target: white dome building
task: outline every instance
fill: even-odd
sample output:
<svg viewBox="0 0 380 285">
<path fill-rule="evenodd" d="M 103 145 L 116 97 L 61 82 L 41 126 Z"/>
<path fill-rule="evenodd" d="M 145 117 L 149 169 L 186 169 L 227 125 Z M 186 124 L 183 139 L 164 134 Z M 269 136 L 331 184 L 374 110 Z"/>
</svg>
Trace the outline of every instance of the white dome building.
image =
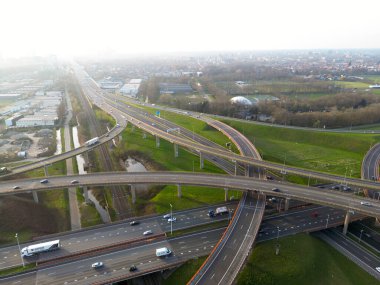
<svg viewBox="0 0 380 285">
<path fill-rule="evenodd" d="M 237 104 L 249 106 L 252 105 L 252 102 L 248 99 L 242 96 L 238 96 L 231 98 L 230 101 L 232 104 Z"/>
</svg>

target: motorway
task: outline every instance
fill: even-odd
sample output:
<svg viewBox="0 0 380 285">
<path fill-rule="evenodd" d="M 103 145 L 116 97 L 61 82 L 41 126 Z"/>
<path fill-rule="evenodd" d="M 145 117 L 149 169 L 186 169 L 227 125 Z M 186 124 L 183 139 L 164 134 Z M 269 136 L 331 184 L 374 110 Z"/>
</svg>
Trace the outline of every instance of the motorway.
<svg viewBox="0 0 380 285">
<path fill-rule="evenodd" d="M 211 146 L 203 145 L 199 143 L 177 135 L 173 133 L 169 133 L 154 126 L 153 127 L 149 121 L 141 121 L 133 118 L 128 112 L 128 110 L 133 108 L 121 108 L 117 105 L 112 106 L 108 104 L 102 99 L 93 98 L 93 101 L 100 107 L 115 117 L 120 125 L 120 128 L 115 127 L 109 137 L 103 136 L 99 142 L 103 143 L 111 139 L 115 136 L 120 133 L 125 126 L 127 120 L 139 127 L 147 132 L 181 146 L 192 149 L 203 154 L 207 153 L 216 156 L 232 161 L 236 161 L 248 165 L 255 165 L 262 168 L 285 172 L 323 180 L 324 181 L 333 181 L 339 183 L 344 179 L 340 176 L 302 169 L 269 162 L 254 158 L 242 156 L 228 151 L 224 149 L 216 148 Z M 39 162 L 17 167 L 11 169 L 13 174 L 27 171 L 38 167 L 42 167 L 48 164 L 79 154 L 87 149 L 85 147 L 74 150 L 75 154 L 71 152 L 39 161 Z M 374 181 L 362 180 L 351 178 L 345 178 L 345 180 L 348 184 L 360 187 L 370 188 L 380 190 L 380 184 Z M 92 94 L 97 94 L 95 89 Z M 12 174 L 2 175 L 4 176 L 8 176 Z"/>
<path fill-rule="evenodd" d="M 313 234 L 320 238 L 328 243 L 346 256 L 351 260 L 357 264 L 370 274 L 379 280 L 380 280 L 380 273 L 375 268 L 380 266 L 380 258 L 367 250 L 349 238 L 345 236 L 337 229 L 331 229 L 320 232 Z"/>
<path fill-rule="evenodd" d="M 0 284 L 48 284 L 47 281 L 51 282 L 50 284 L 72 284 L 76 280 L 77 284 L 87 284 L 82 281 L 96 278 L 100 275 L 104 276 L 105 271 L 107 277 L 114 277 L 113 270 L 119 274 L 126 273 L 125 279 L 132 278 L 139 274 L 143 274 L 142 270 L 134 274 L 129 274 L 128 269 L 131 264 L 135 264 L 138 268 L 146 270 L 146 273 L 156 271 L 159 260 L 155 259 L 153 251 L 155 247 L 154 245 L 145 245 L 137 248 L 139 253 L 128 257 L 125 262 L 109 254 L 83 260 L 69 264 L 54 266 L 34 272 L 21 275 L 10 278 L 4 278 L 0 279 Z M 258 237 L 258 242 L 295 234 L 301 232 L 308 232 L 315 231 L 329 227 L 338 225 L 343 223 L 345 212 L 341 210 L 320 206 L 313 206 L 288 212 L 275 216 L 264 218 Z M 220 238 L 224 230 L 220 231 L 211 231 L 212 235 L 206 235 L 201 233 L 198 239 L 196 235 L 192 235 L 183 239 L 175 239 L 173 244 L 171 239 L 159 243 L 169 245 L 173 250 L 176 257 L 181 256 L 180 263 L 197 256 L 208 255 Z M 245 223 L 242 227 L 237 225 L 234 230 L 239 234 L 235 235 L 240 238 L 244 238 L 249 224 Z M 91 263 L 101 261 L 106 262 L 106 268 L 102 270 L 97 271 L 90 268 Z M 246 220 L 246 214 L 253 211 L 255 205 L 248 200 L 247 206 L 243 209 L 242 216 Z M 163 266 L 171 267 L 171 263 L 177 264 L 178 259 L 165 259 L 166 262 Z M 117 233 L 119 225 L 111 225 L 103 228 L 110 228 L 110 232 Z M 135 253 L 135 251 L 125 249 L 124 253 Z M 239 245 L 238 241 L 231 240 L 232 244 Z M 221 259 L 225 258 L 225 254 L 220 253 Z M 59 278 L 60 282 L 54 283 L 55 278 Z M 198 246 L 195 248 L 189 245 L 194 243 Z M 312 214 L 318 212 L 318 218 Z M 72 270 L 70 275 L 66 272 Z M 328 217 L 330 222 L 326 223 Z M 78 267 L 81 271 L 77 272 Z M 356 218 L 361 219 L 358 215 Z M 216 279 L 217 275 L 212 278 Z M 60 278 L 68 278 L 63 280 Z"/>
<path fill-rule="evenodd" d="M 142 238 L 144 230 L 152 230 L 152 235 L 163 233 L 170 233 L 170 224 L 161 216 L 147 217 L 139 219 L 140 224 L 135 226 L 131 226 L 128 220 L 122 223 L 118 223 L 114 225 L 104 226 L 98 228 L 73 232 L 59 234 L 32 243 L 20 244 L 21 248 L 29 245 L 56 239 L 60 239 L 62 246 L 60 250 L 42 254 L 36 257 L 25 258 L 26 263 L 31 263 L 45 261 L 55 258 L 69 256 L 75 253 L 86 252 L 108 246 L 127 242 Z M 211 219 L 206 215 L 210 207 L 205 207 L 177 212 L 172 215 L 178 219 L 173 224 L 173 230 L 178 230 L 211 223 L 228 219 L 228 216 L 218 216 Z M 6 247 L 0 248 L 0 270 L 21 265 L 19 250 L 17 246 Z M 230 210 L 234 211 L 238 203 L 231 203 L 225 204 Z M 215 208 L 215 205 L 210 208 Z"/>
<path fill-rule="evenodd" d="M 204 268 L 200 269 L 199 274 L 195 275 L 193 280 L 187 284 L 205 284 L 209 285 L 224 284 L 232 284 L 251 248 L 259 229 L 265 207 L 265 196 L 263 195 L 253 198 L 252 192 L 242 202 L 236 217 L 237 222 L 230 226 L 226 233 L 226 237 L 220 241 L 222 242 L 209 257 L 210 261 L 205 264 Z"/>
<path fill-rule="evenodd" d="M 291 197 L 292 195 L 292 194 L 287 188 L 283 190 L 281 187 L 282 192 L 283 193 L 275 196 Z M 142 124 L 145 128 L 150 129 L 151 129 L 149 124 L 143 122 Z M 345 206 L 342 207 L 346 209 L 347 209 L 348 206 L 348 209 L 352 209 L 353 208 L 349 203 Z M 368 208 L 370 208 L 366 206 L 364 207 L 360 205 L 364 210 L 364 212 L 368 212 Z M 374 211 L 377 206 L 373 205 L 370 210 L 371 212 Z M 113 184 L 111 181 L 110 185 L 122 185 L 121 183 L 115 183 Z M 49 187 L 44 187 L 44 189 L 50 189 L 50 186 L 52 185 L 44 185 L 42 186 L 47 186 Z M 252 189 L 256 189 L 257 191 L 257 187 L 255 188 L 250 188 L 250 190 Z M 271 189 L 267 189 L 266 192 L 269 192 L 270 190 Z M 81 180 L 81 184 L 85 185 L 83 181 L 82 182 Z M 223 150 L 222 148 L 221 151 L 225 152 L 224 148 Z M 238 188 L 244 190 L 244 187 L 240 188 Z M 360 182 L 361 186 L 363 183 L 364 182 Z M 283 166 L 281 166 L 281 171 L 283 168 Z M 50 183 L 49 184 L 53 181 L 49 178 L 50 179 Z M 23 190 L 27 188 L 24 187 L 24 188 L 22 187 Z M 311 201 L 306 199 L 305 201 Z M 82 180 L 83 180 L 83 175 L 81 179 Z M 138 182 L 132 182 L 135 183 L 140 183 Z M 163 132 L 164 132 L 164 130 L 160 130 Z M 311 175 L 309 175 L 312 177 L 315 177 Z M 127 184 L 132 184 L 131 182 Z M 333 204 L 337 202 L 332 202 Z M 288 171 L 288 168 L 285 170 Z M 174 183 L 177 184 L 178 184 L 178 182 Z M 180 184 L 183 184 L 181 181 Z M 39 187 L 37 186 L 36 186 L 37 188 Z M 315 197 L 311 198 L 314 199 L 314 198 Z M 341 182 L 341 177 L 340 180 Z M 357 206 L 356 204 L 355 207 Z M 156 131 L 155 129 L 154 131 Z M 231 154 L 230 152 L 229 154 Z M 73 179 L 75 179 L 74 177 Z M 153 181 L 152 183 L 154 183 Z M 366 183 L 365 181 L 364 183 Z M 225 184 L 227 184 L 226 182 Z M 352 184 L 354 184 L 353 182 Z M 229 186 L 228 188 L 230 188 Z M 235 188 L 234 186 L 233 188 Z M 373 204 L 372 202 L 371 204 Z M 141 128 L 141 125 L 140 126 Z M 348 182 L 348 179 L 347 180 Z M 305 200 L 305 197 L 304 198 Z M 359 210 L 360 212 L 360 209 Z M 377 216 L 377 213 L 376 214 Z"/>
<path fill-rule="evenodd" d="M 312 203 L 349 210 L 353 210 L 372 217 L 380 217 L 380 202 L 358 196 L 353 193 L 345 193 L 334 191 L 320 191 L 319 188 L 273 181 L 266 181 L 248 177 L 230 176 L 224 175 L 197 173 L 167 172 L 132 173 L 120 172 L 109 172 L 105 173 L 96 173 L 84 175 L 62 176 L 49 177 L 49 182 L 44 184 L 35 178 L 0 182 L 0 195 L 5 195 L 22 193 L 34 190 L 50 190 L 68 188 L 71 184 L 71 180 L 79 180 L 78 186 L 99 186 L 116 185 L 139 184 L 154 184 L 165 185 L 170 184 L 179 185 L 192 185 L 252 191 L 261 191 L 267 194 L 273 194 L 272 188 L 279 188 L 281 192 L 275 192 L 275 196 L 299 200 Z M 21 189 L 12 189 L 17 185 Z M 362 204 L 363 203 L 368 203 L 368 205 Z"/>
<path fill-rule="evenodd" d="M 21 280 L 26 284 L 37 284 L 41 285 L 46 284 L 73 284 L 77 285 L 86 284 L 103 284 L 127 279 L 177 266 L 188 260 L 208 255 L 223 233 L 225 229 L 217 229 L 167 240 L 106 254 L 96 257 L 88 258 L 39 270 L 29 274 L 7 278 L 0 279 L 0 284 L 21 284 Z M 160 258 L 155 256 L 155 248 L 166 247 L 170 248 L 174 252 L 168 257 Z M 102 260 L 104 267 L 97 269 L 91 268 L 91 264 Z M 129 272 L 129 267 L 133 264 L 137 266 L 137 271 L 133 272 Z"/>
</svg>

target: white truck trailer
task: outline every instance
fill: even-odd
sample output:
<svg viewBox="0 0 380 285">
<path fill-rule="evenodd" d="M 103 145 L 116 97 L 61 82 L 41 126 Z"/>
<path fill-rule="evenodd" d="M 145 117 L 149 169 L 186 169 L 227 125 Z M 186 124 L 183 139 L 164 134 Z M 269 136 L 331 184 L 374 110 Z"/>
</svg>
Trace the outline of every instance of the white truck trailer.
<svg viewBox="0 0 380 285">
<path fill-rule="evenodd" d="M 156 256 L 158 257 L 167 256 L 171 254 L 171 250 L 166 247 L 162 247 L 164 248 L 160 248 L 156 249 Z"/>
<path fill-rule="evenodd" d="M 53 241 L 52 241 L 36 244 L 25 247 L 21 249 L 21 256 L 23 257 L 27 257 L 32 256 L 39 253 L 49 251 L 56 250 L 60 248 L 61 247 L 60 240 L 55 240 Z"/>
<path fill-rule="evenodd" d="M 86 147 L 87 146 L 91 146 L 99 142 L 99 137 L 94 137 L 96 138 L 93 138 L 85 142 Z"/>
<path fill-rule="evenodd" d="M 215 213 L 215 215 L 219 215 L 228 214 L 229 211 L 228 210 L 226 206 L 222 206 L 224 207 L 220 207 L 216 208 Z"/>
</svg>

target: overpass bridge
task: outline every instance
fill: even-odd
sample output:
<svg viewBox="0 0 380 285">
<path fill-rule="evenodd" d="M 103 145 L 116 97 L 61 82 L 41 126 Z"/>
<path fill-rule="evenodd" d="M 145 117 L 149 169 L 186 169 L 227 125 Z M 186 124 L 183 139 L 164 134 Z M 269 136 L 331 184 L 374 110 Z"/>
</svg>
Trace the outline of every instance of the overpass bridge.
<svg viewBox="0 0 380 285">
<path fill-rule="evenodd" d="M 234 189 L 251 192 L 261 192 L 285 198 L 289 198 L 342 209 L 349 211 L 356 211 L 365 215 L 376 217 L 380 217 L 380 202 L 375 200 L 365 198 L 358 196 L 353 193 L 345 193 L 334 191 L 322 191 L 318 188 L 273 181 L 267 181 L 249 177 L 233 176 L 213 174 L 178 172 L 149 172 L 145 173 L 121 172 L 106 172 L 104 173 L 93 173 L 84 175 L 56 176 L 49 177 L 49 183 L 40 183 L 40 178 L 24 179 L 0 182 L 0 195 L 8 195 L 33 191 L 61 189 L 71 187 L 71 180 L 78 180 L 77 186 L 93 186 L 126 185 L 130 184 L 191 185 Z M 278 188 L 279 192 L 274 192 L 272 188 Z M 16 184 L 20 189 L 13 189 Z"/>
</svg>

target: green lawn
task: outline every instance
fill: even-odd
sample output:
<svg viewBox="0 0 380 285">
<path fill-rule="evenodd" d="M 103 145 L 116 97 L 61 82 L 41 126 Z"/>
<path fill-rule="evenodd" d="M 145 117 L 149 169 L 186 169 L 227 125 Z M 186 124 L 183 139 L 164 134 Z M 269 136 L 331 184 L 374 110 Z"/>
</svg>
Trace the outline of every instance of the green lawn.
<svg viewBox="0 0 380 285">
<path fill-rule="evenodd" d="M 161 284 L 164 285 L 182 285 L 187 284 L 191 277 L 196 273 L 199 268 L 203 263 L 207 257 L 201 257 L 199 258 L 193 259 L 188 261 L 183 265 L 181 266 L 172 274 L 167 279 L 163 280 Z"/>
<path fill-rule="evenodd" d="M 144 140 L 143 135 L 143 131 L 135 127 L 128 126 L 122 135 L 122 140 L 120 146 L 113 152 L 117 156 L 124 157 L 129 155 L 141 161 L 148 169 L 178 171 L 189 171 L 215 173 L 225 173 L 208 161 L 204 161 L 204 169 L 200 169 L 199 162 L 199 157 L 191 153 L 184 149 L 179 148 L 179 156 L 175 158 L 173 144 L 162 139 L 160 141 L 160 148 L 156 147 L 156 138 L 148 134 Z M 224 200 L 224 189 L 218 189 L 218 190 L 201 187 L 191 186 L 182 186 L 182 199 L 177 198 L 177 186 L 173 185 L 168 185 L 151 197 L 144 198 L 139 194 L 136 203 L 136 209 L 144 207 L 153 207 L 154 212 L 162 213 L 168 211 L 171 203 L 174 210 L 178 210 L 223 202 Z M 229 191 L 229 196 L 240 197 L 239 191 Z"/>
<path fill-rule="evenodd" d="M 193 208 L 218 203 L 224 202 L 224 193 L 225 193 L 223 189 L 201 187 L 191 186 L 182 186 L 182 198 L 178 200 L 177 193 L 177 187 L 173 185 L 169 185 L 159 192 L 155 197 L 150 200 L 152 202 L 156 205 L 156 209 L 157 213 L 166 213 L 170 212 L 170 203 L 173 207 L 173 211 L 181 210 L 189 208 Z M 242 193 L 238 191 L 229 191 L 229 197 L 234 196 L 235 199 L 240 199 Z"/>
<path fill-rule="evenodd" d="M 243 272 L 239 274 L 237 285 L 243 285 L 259 284 L 262 285 L 273 285 L 277 284 L 286 285 L 301 285 L 305 284 L 312 285 L 365 285 L 380 284 L 377 280 L 341 254 L 322 241 L 312 236 L 305 234 L 299 234 L 297 235 L 279 239 L 280 251 L 279 255 L 275 256 L 276 240 L 266 242 L 257 244 L 246 265 Z"/>
<path fill-rule="evenodd" d="M 174 123 L 189 130 L 189 131 L 193 131 L 197 134 L 202 136 L 224 147 L 229 140 L 224 134 L 209 126 L 204 122 L 192 117 L 187 115 L 183 115 L 163 110 L 161 110 L 161 118 L 165 119 Z M 143 108 L 139 105 L 133 105 L 138 108 L 142 108 L 148 112 L 155 115 L 157 109 L 145 106 Z M 232 151 L 237 152 L 237 150 L 234 145 Z"/>
<path fill-rule="evenodd" d="M 356 177 L 360 177 L 360 172 L 361 162 L 365 154 L 369 148 L 380 140 L 380 135 L 372 134 L 362 134 L 340 133 L 322 132 L 282 128 L 252 124 L 252 123 L 229 120 L 222 120 L 237 129 L 253 142 L 265 160 L 279 163 L 293 166 L 325 172 Z"/>
</svg>

